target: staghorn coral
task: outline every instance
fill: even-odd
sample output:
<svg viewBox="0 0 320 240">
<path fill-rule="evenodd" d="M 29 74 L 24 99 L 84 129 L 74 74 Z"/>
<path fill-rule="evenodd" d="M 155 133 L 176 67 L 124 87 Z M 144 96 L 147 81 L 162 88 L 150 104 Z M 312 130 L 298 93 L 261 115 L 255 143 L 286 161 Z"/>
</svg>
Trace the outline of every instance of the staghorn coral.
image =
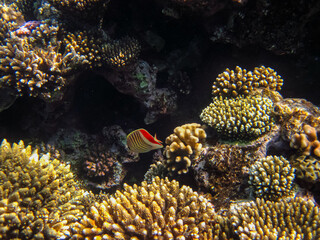
<svg viewBox="0 0 320 240">
<path fill-rule="evenodd" d="M 169 239 L 196 239 L 200 237 L 209 236 L 203 239 L 209 239 L 212 234 L 210 227 L 210 221 L 214 218 L 215 214 L 213 206 L 205 197 L 200 196 L 189 187 L 185 186 L 180 187 L 178 182 L 156 177 L 150 185 L 143 181 L 141 186 L 134 185 L 133 187 L 124 184 L 124 191 L 117 191 L 114 195 L 102 202 L 97 202 L 91 207 L 89 212 L 82 218 L 80 222 L 74 224 L 72 228 L 74 230 L 73 239 L 96 239 L 97 237 L 105 239 L 156 239 L 160 238 Z"/>
<path fill-rule="evenodd" d="M 213 98 L 213 102 L 203 110 L 200 116 L 201 120 L 214 128 L 217 132 L 220 138 L 229 140 L 250 141 L 270 131 L 274 124 L 274 120 L 272 116 L 273 106 L 272 100 L 264 96 L 255 95 L 241 96 L 242 95 L 233 98 L 218 96 Z"/>
<path fill-rule="evenodd" d="M 310 102 L 304 99 L 287 98 L 275 103 L 274 111 L 275 113 L 277 122 L 281 125 L 281 138 L 286 141 L 290 142 L 294 134 L 300 134 L 303 130 L 303 126 L 306 124 L 316 128 L 320 125 L 320 111 L 318 107 L 314 105 Z"/>
<path fill-rule="evenodd" d="M 74 50 L 62 53 L 58 52 L 61 45 L 59 41 L 56 46 L 50 43 L 44 47 L 36 47 L 26 38 L 20 38 L 11 34 L 11 37 L 7 41 L 6 45 L 0 46 L 0 78 L 2 86 L 16 89 L 18 95 L 27 94 L 34 97 L 39 96 L 48 101 L 53 101 L 61 99 L 64 87 L 70 83 L 71 79 L 67 79 L 78 66 L 85 63 L 84 57 L 78 55 Z"/>
<path fill-rule="evenodd" d="M 279 239 L 283 240 L 286 239 L 303 239 L 308 240 L 315 239 L 319 239 L 320 235 L 320 230 L 319 219 L 320 221 L 319 207 L 315 205 L 315 203 L 310 200 L 306 200 L 297 196 L 296 198 L 288 198 L 278 202 L 267 201 L 258 198 L 254 203 L 254 201 L 241 203 L 235 203 L 231 208 L 232 214 L 231 221 L 236 233 L 240 239 L 268 239 L 272 240 Z"/>
<path fill-rule="evenodd" d="M 292 184 L 295 176 L 294 172 L 294 168 L 292 168 L 288 160 L 281 156 L 267 156 L 267 157 L 259 159 L 251 166 L 249 174 L 249 183 L 253 188 L 255 196 L 261 198 L 274 201 L 287 196 L 293 194 Z"/>
<path fill-rule="evenodd" d="M 13 5 L 8 5 L 1 3 L 0 4 L 0 43 L 1 45 L 5 44 L 5 39 L 10 37 L 10 32 L 14 31 L 16 29 L 25 22 L 24 18 L 21 12 L 19 12 L 17 8 Z"/>
<path fill-rule="evenodd" d="M 219 74 L 212 86 L 212 92 L 213 96 L 221 95 L 226 96 L 230 96 L 235 97 L 242 94 L 247 95 L 251 93 L 255 90 L 260 88 L 264 88 L 269 89 L 273 91 L 280 91 L 283 84 L 283 80 L 273 69 L 262 66 L 260 67 L 256 67 L 253 72 L 243 69 L 238 66 L 237 65 L 235 71 L 227 68 L 223 73 Z"/>
<path fill-rule="evenodd" d="M 107 43 L 103 46 L 104 55 L 104 59 L 110 67 L 117 69 L 122 69 L 131 65 L 137 62 L 140 52 L 141 48 L 140 45 L 136 39 L 128 37 L 119 40 L 115 40 Z"/>
<path fill-rule="evenodd" d="M 295 173 L 297 178 L 302 179 L 307 182 L 315 183 L 320 181 L 320 160 L 318 157 L 302 155 L 292 155 L 289 160 L 292 166 L 296 169 Z"/>
<path fill-rule="evenodd" d="M 306 155 L 308 156 L 312 154 L 318 157 L 320 157 L 320 143 L 317 136 L 317 132 L 316 128 L 310 126 L 310 125 L 306 124 L 303 126 L 303 130 L 304 131 L 299 134 L 297 133 L 293 135 L 290 141 L 290 147 L 297 149 L 302 155 Z"/>
<path fill-rule="evenodd" d="M 187 173 L 193 159 L 198 157 L 203 149 L 203 145 L 206 138 L 206 133 L 200 124 L 194 123 L 186 124 L 175 128 L 174 133 L 167 137 L 165 141 L 167 145 L 165 149 L 163 154 L 167 159 L 165 163 L 166 168 L 170 171 L 176 171 L 178 174 Z"/>
<path fill-rule="evenodd" d="M 11 145 L 4 139 L 0 148 L 0 235 L 0 239 L 51 239 L 61 237 L 68 235 L 68 225 L 82 216 L 82 207 L 77 200 L 84 194 L 83 190 L 76 189 L 77 185 L 70 170 L 70 166 L 62 163 L 56 159 L 50 159 L 50 154 L 44 154 L 40 159 L 37 150 L 32 153 L 31 146 L 25 147 L 22 141 L 16 144 Z"/>
</svg>

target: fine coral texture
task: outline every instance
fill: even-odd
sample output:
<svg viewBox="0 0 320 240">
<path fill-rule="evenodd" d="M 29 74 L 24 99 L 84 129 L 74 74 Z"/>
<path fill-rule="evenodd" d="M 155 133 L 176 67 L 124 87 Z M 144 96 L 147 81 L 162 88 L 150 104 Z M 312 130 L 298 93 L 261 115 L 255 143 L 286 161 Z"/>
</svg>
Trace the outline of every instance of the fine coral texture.
<svg viewBox="0 0 320 240">
<path fill-rule="evenodd" d="M 210 230 L 209 224 L 215 215 L 213 205 L 205 198 L 200 196 L 189 187 L 185 186 L 180 187 L 178 182 L 156 177 L 150 185 L 143 181 L 141 186 L 134 185 L 133 187 L 124 184 L 124 191 L 117 191 L 114 195 L 102 202 L 97 202 L 91 207 L 86 216 L 82 218 L 80 222 L 75 224 L 72 228 L 75 232 L 74 239 L 108 239 L 196 239 L 200 238 L 205 239 L 212 234 Z"/>
<path fill-rule="evenodd" d="M 214 128 L 222 139 L 233 140 L 247 141 L 255 139 L 264 134 L 270 131 L 274 123 L 272 115 L 273 107 L 273 101 L 267 97 L 256 95 L 252 95 L 244 96 L 240 95 L 240 96 L 233 98 L 218 96 L 213 98 L 213 102 L 203 110 L 200 116 L 201 120 Z"/>
<path fill-rule="evenodd" d="M 167 159 L 165 164 L 169 171 L 176 171 L 180 174 L 188 172 L 188 169 L 191 165 L 193 159 L 198 157 L 202 150 L 204 146 L 203 145 L 206 138 L 206 133 L 200 124 L 194 123 L 183 125 L 174 129 L 174 133 L 167 137 L 165 141 L 167 145 L 164 151 L 164 154 Z"/>
<path fill-rule="evenodd" d="M 84 194 L 82 190 L 76 190 L 76 183 L 73 175 L 70 171 L 70 166 L 62 163 L 56 159 L 50 159 L 49 154 L 45 154 L 40 159 L 37 151 L 32 152 L 30 145 L 25 148 L 22 141 L 17 144 L 10 145 L 6 140 L 3 140 L 0 150 L 0 239 L 51 239 L 64 236 L 68 233 L 68 224 L 82 215 L 81 205 L 78 205 L 76 199 L 81 197 Z"/>
<path fill-rule="evenodd" d="M 249 182 L 253 188 L 255 196 L 261 198 L 268 200 L 277 200 L 280 198 L 288 196 L 293 193 L 292 186 L 295 175 L 294 174 L 294 168 L 292 168 L 288 160 L 281 156 L 267 156 L 266 158 L 258 159 L 255 163 L 250 169 Z"/>
<path fill-rule="evenodd" d="M 320 235 L 319 214 L 319 207 L 314 204 L 311 200 L 306 200 L 297 196 L 296 198 L 289 198 L 279 202 L 266 201 L 258 198 L 256 201 L 234 204 L 232 211 L 232 216 L 231 220 L 237 234 L 241 240 L 250 239 L 267 239 L 274 240 L 279 239 L 283 240 L 288 239 L 304 239 L 306 240 L 319 239 Z"/>
</svg>

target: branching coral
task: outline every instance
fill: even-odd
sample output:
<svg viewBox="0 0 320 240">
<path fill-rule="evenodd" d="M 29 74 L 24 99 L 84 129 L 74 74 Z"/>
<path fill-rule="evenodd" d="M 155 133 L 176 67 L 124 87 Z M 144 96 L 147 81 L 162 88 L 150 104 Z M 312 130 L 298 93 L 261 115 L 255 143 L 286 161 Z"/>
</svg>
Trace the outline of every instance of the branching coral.
<svg viewBox="0 0 320 240">
<path fill-rule="evenodd" d="M 257 199 L 256 202 L 236 203 L 232 208 L 232 216 L 231 220 L 236 232 L 240 239 L 273 239 L 271 240 L 280 239 L 303 239 L 308 240 L 315 239 L 319 239 L 320 235 L 320 228 L 319 219 L 320 221 L 319 207 L 315 205 L 315 203 L 310 200 L 305 200 L 299 197 L 284 199 L 280 202 L 276 202 L 266 201 L 262 199 Z"/>
<path fill-rule="evenodd" d="M 77 204 L 76 199 L 81 197 L 85 193 L 81 190 L 77 190 L 73 175 L 70 171 L 70 166 L 62 163 L 58 159 L 51 160 L 49 154 L 43 155 L 40 159 L 37 151 L 32 153 L 30 145 L 25 148 L 22 141 L 18 144 L 11 145 L 4 139 L 0 148 L 0 230 L 2 239 L 48 239 L 62 237 L 68 234 L 68 224 L 82 215 L 81 206 Z"/>
<path fill-rule="evenodd" d="M 274 123 L 272 115 L 273 107 L 273 101 L 267 97 L 256 95 L 240 96 L 233 98 L 219 96 L 213 98 L 213 102 L 203 110 L 200 116 L 201 120 L 214 128 L 222 139 L 228 139 L 246 141 L 254 139 L 270 131 Z"/>
<path fill-rule="evenodd" d="M 14 31 L 16 29 L 25 22 L 23 15 L 12 5 L 8 5 L 0 3 L 0 43 L 1 45 L 5 43 L 5 39 L 10 37 L 10 32 Z"/>
<path fill-rule="evenodd" d="M 213 96 L 221 95 L 226 96 L 231 96 L 235 97 L 242 94 L 247 95 L 251 93 L 257 89 L 264 88 L 277 91 L 280 91 L 283 84 L 283 80 L 273 69 L 262 66 L 260 67 L 256 67 L 253 72 L 240 68 L 238 65 L 235 70 L 231 70 L 227 68 L 223 73 L 219 74 L 212 86 L 212 92 Z"/>
<path fill-rule="evenodd" d="M 165 155 L 167 159 L 165 163 L 166 166 L 169 171 L 176 171 L 178 174 L 187 173 L 188 169 L 191 165 L 192 159 L 197 158 L 201 152 L 204 146 L 203 145 L 206 138 L 206 133 L 200 124 L 194 123 L 183 125 L 174 129 L 174 133 L 167 137 L 165 141 L 167 145 L 164 151 L 164 155 Z"/>
<path fill-rule="evenodd" d="M 27 94 L 31 96 L 40 96 L 47 100 L 53 100 L 60 99 L 62 94 L 62 89 L 69 83 L 66 77 L 70 75 L 76 68 L 85 62 L 84 57 L 78 55 L 74 50 L 61 53 L 59 52 L 60 44 L 58 41 L 57 45 L 51 45 L 51 43 L 44 47 L 37 47 L 32 45 L 27 38 L 20 38 L 11 34 L 11 38 L 7 39 L 6 45 L 0 47 L 0 75 L 1 85 L 7 87 L 15 88 L 18 92 L 19 95 Z"/>
<path fill-rule="evenodd" d="M 312 154 L 318 157 L 320 157 L 320 143 L 317 136 L 317 132 L 316 128 L 310 126 L 310 125 L 307 124 L 303 126 L 303 131 L 299 134 L 297 133 L 292 136 L 290 143 L 290 147 L 297 149 L 302 155 L 306 155 L 307 156 Z"/>
<path fill-rule="evenodd" d="M 294 172 L 294 168 L 292 168 L 288 160 L 281 156 L 269 156 L 257 160 L 254 165 L 250 169 L 249 182 L 253 187 L 255 196 L 261 198 L 274 201 L 287 196 L 293 194 L 292 184 L 295 176 Z"/>
<path fill-rule="evenodd" d="M 75 224 L 72 228 L 75 232 L 73 237 L 79 239 L 95 239 L 99 237 L 103 239 L 155 239 L 164 237 L 164 239 L 194 239 L 211 234 L 210 222 L 215 216 L 213 205 L 205 198 L 192 191 L 190 187 L 184 186 L 180 187 L 178 181 L 161 180 L 157 176 L 152 183 L 142 182 L 141 186 L 129 186 L 125 184 L 123 191 L 118 191 L 112 196 L 101 203 L 97 202 L 90 209 L 86 216 L 82 218 L 80 222 Z"/>
</svg>

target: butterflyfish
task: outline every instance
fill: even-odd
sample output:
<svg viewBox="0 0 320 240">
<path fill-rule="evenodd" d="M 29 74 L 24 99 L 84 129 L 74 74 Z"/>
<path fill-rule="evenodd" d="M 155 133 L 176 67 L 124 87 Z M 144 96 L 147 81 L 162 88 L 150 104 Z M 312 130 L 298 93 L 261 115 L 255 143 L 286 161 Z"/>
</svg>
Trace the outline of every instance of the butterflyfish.
<svg viewBox="0 0 320 240">
<path fill-rule="evenodd" d="M 149 132 L 144 129 L 138 129 L 133 131 L 127 135 L 127 145 L 131 151 L 138 153 L 143 153 L 148 152 L 152 150 L 158 149 L 163 147 L 162 142 L 156 138 L 156 135 L 153 137 Z"/>
</svg>

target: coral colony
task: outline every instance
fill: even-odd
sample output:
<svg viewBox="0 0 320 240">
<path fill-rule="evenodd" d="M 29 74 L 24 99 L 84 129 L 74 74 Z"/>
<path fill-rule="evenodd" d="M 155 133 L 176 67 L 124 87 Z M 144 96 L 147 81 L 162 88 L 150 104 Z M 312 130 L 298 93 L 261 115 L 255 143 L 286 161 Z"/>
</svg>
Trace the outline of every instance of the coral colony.
<svg viewBox="0 0 320 240">
<path fill-rule="evenodd" d="M 176 91 L 160 80 L 166 77 L 174 82 L 177 75 L 182 80 L 175 86 L 181 86 L 190 82 L 187 73 L 175 66 L 162 66 L 169 72 L 158 77 L 158 68 L 141 57 L 147 57 L 151 48 L 146 49 L 140 40 L 151 36 L 121 36 L 117 22 L 105 16 L 106 7 L 122 7 L 103 0 L 22 1 L 0 1 L 0 87 L 14 96 L 14 100 L 1 96 L 1 111 L 12 106 L 15 99 L 35 99 L 40 101 L 42 106 L 31 110 L 40 115 L 46 128 L 53 128 L 48 137 L 30 139 L 23 134 L 14 138 L 3 136 L 0 148 L 0 239 L 115 239 L 122 240 L 177 239 L 184 240 L 201 239 L 205 240 L 268 239 L 320 239 L 319 187 L 320 175 L 320 110 L 305 99 L 285 98 L 279 93 L 285 82 L 274 68 L 259 66 L 250 71 L 237 65 L 233 71 L 227 68 L 203 88 L 209 94 L 202 109 L 193 109 L 198 121 L 175 123 L 172 134 L 168 134 L 163 143 L 141 128 L 132 128 L 134 120 L 124 121 L 120 111 L 108 111 L 118 122 L 94 132 L 77 129 L 71 124 L 78 123 L 68 111 L 76 93 L 74 89 L 81 76 L 89 73 L 104 78 L 118 93 L 129 95 L 132 102 L 138 105 L 139 124 L 152 124 L 173 113 L 178 109 L 178 98 L 184 91 Z M 199 17 L 210 17 L 232 3 L 238 7 L 245 6 L 247 1 L 170 0 L 165 2 L 154 1 L 163 7 L 159 13 L 178 21 L 184 16 Z M 280 44 L 271 48 L 266 41 L 261 43 L 268 49 L 283 53 L 290 51 Z M 59 130 L 49 123 L 51 117 L 55 120 L 67 112 Z M 238 39 L 227 38 L 232 42 L 240 43 L 243 36 L 239 34 Z M 300 46 L 291 39 L 292 49 L 297 50 Z M 142 31 L 139 24 L 135 21 L 135 31 Z M 218 32 L 211 32 L 211 38 L 216 40 Z M 154 48 L 160 52 L 164 43 Z M 265 31 L 266 37 L 277 37 Z M 27 128 L 32 121 L 24 119 Z M 191 85 L 180 87 L 189 91 Z M 230 33 L 233 29 L 226 29 L 224 34 Z M 261 36 L 257 33 L 249 39 Z M 86 94 L 92 94 L 85 86 Z M 79 105 L 87 104 L 84 99 Z M 160 67 L 165 60 L 159 60 Z M 241 23 L 231 23 L 240 27 Z"/>
</svg>

